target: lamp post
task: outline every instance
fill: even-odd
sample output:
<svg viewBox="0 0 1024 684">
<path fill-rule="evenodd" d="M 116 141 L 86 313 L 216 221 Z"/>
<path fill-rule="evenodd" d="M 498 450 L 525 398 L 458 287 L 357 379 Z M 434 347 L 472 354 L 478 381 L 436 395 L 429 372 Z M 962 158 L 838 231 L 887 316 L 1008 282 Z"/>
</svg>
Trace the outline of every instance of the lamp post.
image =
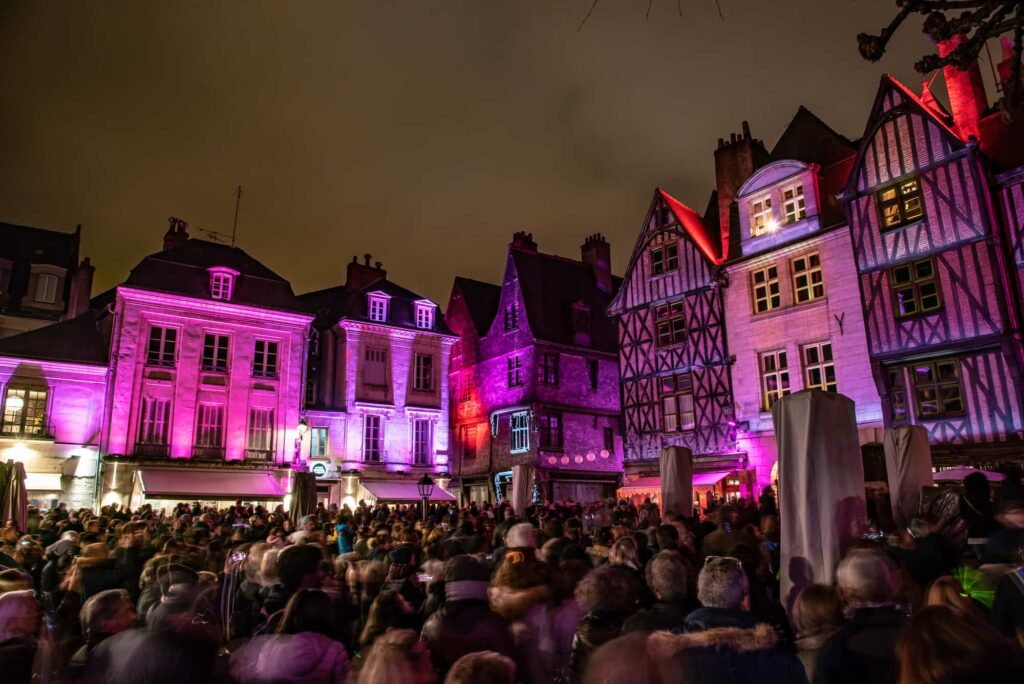
<svg viewBox="0 0 1024 684">
<path fill-rule="evenodd" d="M 296 428 L 297 436 L 295 442 L 295 455 L 293 461 L 293 469 L 297 467 L 301 467 L 302 461 L 302 455 L 301 451 L 303 438 L 308 430 L 308 424 L 305 418 L 301 418 Z"/>
<path fill-rule="evenodd" d="M 430 478 L 429 474 L 424 474 L 417 484 L 417 488 L 423 502 L 423 521 L 426 522 L 427 516 L 427 503 L 433 492 L 434 488 L 434 481 Z"/>
</svg>

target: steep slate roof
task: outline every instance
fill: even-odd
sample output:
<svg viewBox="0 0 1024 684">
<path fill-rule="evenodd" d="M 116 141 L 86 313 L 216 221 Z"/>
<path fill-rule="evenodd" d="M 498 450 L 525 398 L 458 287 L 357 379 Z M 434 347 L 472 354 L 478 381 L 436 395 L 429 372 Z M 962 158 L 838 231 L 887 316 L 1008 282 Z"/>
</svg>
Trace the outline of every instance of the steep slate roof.
<svg viewBox="0 0 1024 684">
<path fill-rule="evenodd" d="M 124 285 L 137 288 L 210 300 L 210 275 L 207 269 L 218 266 L 232 269 L 238 272 L 231 298 L 232 303 L 296 312 L 305 312 L 287 281 L 237 247 L 193 238 L 178 246 L 147 256 L 133 268 Z"/>
<path fill-rule="evenodd" d="M 689 237 L 709 261 L 713 264 L 721 263 L 720 248 L 718 244 L 720 240 L 718 236 L 710 234 L 709 230 L 702 217 L 695 211 L 672 196 L 663 189 L 658 188 L 658 192 L 664 199 Z"/>
<path fill-rule="evenodd" d="M 518 278 L 528 322 L 535 339 L 577 347 L 572 324 L 573 305 L 581 301 L 590 308 L 590 348 L 611 352 L 617 352 L 617 335 L 614 322 L 606 315 L 607 308 L 622 282 L 621 278 L 612 277 L 612 293 L 605 293 L 598 288 L 592 268 L 582 262 L 529 250 L 513 248 L 511 252 Z"/>
<path fill-rule="evenodd" d="M 787 159 L 816 164 L 820 167 L 819 204 L 821 208 L 822 227 L 828 227 L 845 222 L 845 212 L 842 204 L 835 197 L 845 186 L 856 158 L 857 148 L 855 143 L 832 129 L 818 117 L 801 105 L 769 155 L 769 163 Z"/>
<path fill-rule="evenodd" d="M 478 336 L 483 337 L 489 329 L 497 313 L 501 292 L 501 286 L 462 277 L 455 277 L 455 285 L 461 293 L 472 320 Z"/>
<path fill-rule="evenodd" d="M 23 311 L 21 305 L 22 298 L 27 294 L 32 264 L 43 264 L 56 266 L 66 269 L 67 273 L 64 283 L 63 302 L 68 303 L 71 280 L 78 263 L 79 241 L 79 231 L 68 233 L 0 222 L 0 258 L 12 262 L 8 292 L 0 292 L 0 311 L 38 318 L 59 318 L 61 312 Z"/>
<path fill-rule="evenodd" d="M 106 365 L 109 357 L 109 342 L 99 325 L 99 313 L 90 310 L 76 318 L 56 323 L 0 340 L 0 355 L 20 357 L 32 359 Z"/>
<path fill-rule="evenodd" d="M 380 278 L 369 283 L 360 288 L 350 291 L 343 285 L 303 294 L 297 298 L 305 311 L 317 316 L 318 324 L 328 327 L 336 324 L 343 319 L 374 323 L 368 316 L 368 305 L 367 294 L 378 291 L 390 295 L 387 325 L 415 330 L 423 330 L 416 326 L 414 302 L 428 299 L 396 284 L 386 278 Z M 445 324 L 442 312 L 438 306 L 435 311 L 433 332 L 448 335 L 453 334 Z"/>
</svg>

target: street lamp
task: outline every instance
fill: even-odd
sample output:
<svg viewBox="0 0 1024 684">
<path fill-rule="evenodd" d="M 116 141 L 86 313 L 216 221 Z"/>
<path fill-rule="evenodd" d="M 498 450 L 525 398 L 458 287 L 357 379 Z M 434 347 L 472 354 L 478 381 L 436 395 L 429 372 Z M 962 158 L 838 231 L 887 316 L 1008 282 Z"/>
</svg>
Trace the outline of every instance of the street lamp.
<svg viewBox="0 0 1024 684">
<path fill-rule="evenodd" d="M 302 468 L 302 452 L 301 454 L 303 436 L 305 435 L 308 430 L 308 424 L 305 418 L 300 418 L 296 430 L 297 436 L 295 442 L 295 454 L 293 459 L 292 468 Z"/>
<path fill-rule="evenodd" d="M 429 474 L 424 474 L 422 478 L 418 481 L 417 486 L 418 491 L 423 501 L 423 521 L 426 522 L 427 516 L 427 503 L 433 492 L 434 488 L 434 481 L 430 478 Z"/>
</svg>

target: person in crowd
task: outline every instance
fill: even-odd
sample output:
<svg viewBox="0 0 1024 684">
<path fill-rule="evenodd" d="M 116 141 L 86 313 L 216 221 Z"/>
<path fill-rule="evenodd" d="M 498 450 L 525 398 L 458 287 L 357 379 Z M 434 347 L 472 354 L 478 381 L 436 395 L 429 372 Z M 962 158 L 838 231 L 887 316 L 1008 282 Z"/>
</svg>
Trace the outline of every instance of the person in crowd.
<svg viewBox="0 0 1024 684">
<path fill-rule="evenodd" d="M 905 613 L 898 608 L 895 601 L 893 572 L 887 560 L 878 552 L 871 550 L 854 550 L 841 561 L 836 571 L 837 591 L 846 608 L 848 619 L 838 631 L 821 647 L 815 668 L 814 684 L 841 684 L 870 681 L 874 684 L 896 684 L 899 678 L 899 665 L 895 650 L 897 639 L 906 622 Z"/>
<path fill-rule="evenodd" d="M 371 605 L 365 625 L 360 636 L 358 645 L 360 652 L 368 652 L 375 639 L 392 629 L 409 628 L 414 609 L 399 591 L 393 590 L 385 590 L 378 594 Z"/>
<path fill-rule="evenodd" d="M 986 622 L 944 605 L 932 605 L 918 611 L 910 620 L 909 628 L 903 631 L 898 646 L 900 684 L 965 684 L 1021 681 L 1024 671 L 1024 655 L 1019 647 Z"/>
<path fill-rule="evenodd" d="M 69 673 L 74 677 L 80 674 L 88 667 L 92 653 L 99 644 L 111 637 L 133 627 L 138 615 L 126 589 L 108 589 L 91 596 L 83 605 L 80 613 L 84 642 L 80 649 L 73 655 L 70 661 Z"/>
<path fill-rule="evenodd" d="M 639 601 L 639 583 L 634 573 L 619 567 L 603 565 L 589 572 L 580 582 L 576 589 L 576 599 L 585 613 L 578 625 L 573 641 L 571 659 L 571 670 L 575 680 L 582 676 L 589 656 L 596 648 L 619 635 L 626 620 L 637 610 Z"/>
<path fill-rule="evenodd" d="M 36 638 L 39 632 L 41 616 L 34 591 L 28 588 L 8 591 L 0 594 L 0 671 L 3 675 L 3 680 L 12 684 L 26 684 L 32 680 L 33 667 L 38 645 Z"/>
<path fill-rule="evenodd" d="M 733 513 L 731 507 L 721 506 L 715 512 L 714 517 L 716 526 L 715 530 L 707 534 L 703 539 L 701 549 L 703 557 L 712 556 L 726 556 L 731 548 L 735 545 L 738 540 L 733 525 Z"/>
<path fill-rule="evenodd" d="M 414 630 L 392 630 L 377 639 L 367 658 L 358 678 L 358 684 L 436 684 L 440 681 L 431 661 L 431 655 L 424 641 L 419 640 Z"/>
<path fill-rule="evenodd" d="M 670 550 L 664 550 L 654 556 L 645 569 L 645 585 L 650 588 L 656 600 L 650 608 L 640 610 L 626 619 L 623 625 L 623 632 L 639 631 L 648 633 L 660 630 L 682 630 L 686 616 L 697 607 L 696 602 L 690 600 L 688 571 L 678 553 Z M 667 527 L 675 532 L 673 526 L 661 526 Z"/>
<path fill-rule="evenodd" d="M 516 671 L 515 664 L 509 657 L 493 651 L 484 651 L 465 655 L 458 659 L 449 671 L 444 680 L 444 684 L 514 684 L 516 680 Z"/>
<path fill-rule="evenodd" d="M 844 619 L 842 603 L 834 587 L 822 584 L 813 584 L 806 587 L 799 592 L 793 606 L 792 615 L 793 626 L 796 632 L 796 646 L 797 654 L 804 667 L 808 679 L 813 681 L 817 658 L 822 646 L 843 625 Z"/>
<path fill-rule="evenodd" d="M 930 585 L 925 596 L 924 606 L 944 605 L 974 620 L 982 621 L 989 619 L 986 615 L 987 610 L 983 604 L 965 594 L 965 590 L 957 578 L 947 575 L 937 579 Z"/>
<path fill-rule="evenodd" d="M 697 597 L 701 606 L 686 616 L 684 624 L 684 631 L 691 632 L 705 631 L 710 629 L 730 627 L 745 629 L 751 629 L 762 623 L 761 619 L 750 612 L 749 580 L 741 560 L 728 556 L 708 556 L 698 577 Z"/>
</svg>

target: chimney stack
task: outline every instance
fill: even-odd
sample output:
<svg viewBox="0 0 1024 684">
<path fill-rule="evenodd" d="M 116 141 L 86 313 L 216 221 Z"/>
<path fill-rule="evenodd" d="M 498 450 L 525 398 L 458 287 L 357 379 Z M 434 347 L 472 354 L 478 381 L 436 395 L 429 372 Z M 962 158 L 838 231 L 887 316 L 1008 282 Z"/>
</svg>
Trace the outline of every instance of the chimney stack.
<svg viewBox="0 0 1024 684">
<path fill-rule="evenodd" d="M 81 262 L 72 277 L 69 293 L 69 299 L 66 312 L 63 316 L 63 320 L 74 318 L 84 313 L 89 307 L 93 282 L 94 270 L 89 257 L 85 257 Z"/>
<path fill-rule="evenodd" d="M 583 263 L 591 267 L 594 273 L 597 287 L 602 291 L 608 294 L 612 293 L 612 281 L 610 257 L 610 245 L 600 233 L 596 233 L 587 237 L 581 248 L 581 259 Z"/>
<path fill-rule="evenodd" d="M 175 217 L 168 217 L 169 227 L 164 236 L 163 243 L 163 250 L 168 250 L 185 244 L 189 240 L 189 235 L 187 231 L 188 223 Z"/>
<path fill-rule="evenodd" d="M 511 247 L 513 248 L 531 252 L 537 252 L 538 248 L 537 244 L 533 239 L 532 233 L 528 233 L 524 231 L 519 231 L 514 233 Z"/>
<path fill-rule="evenodd" d="M 347 267 L 346 280 L 344 285 L 346 290 L 351 292 L 362 288 L 371 283 L 386 277 L 386 272 L 382 267 L 382 262 L 378 261 L 373 265 L 371 265 L 372 256 L 369 254 L 364 254 L 364 263 L 358 263 L 358 257 L 354 255 Z"/>
<path fill-rule="evenodd" d="M 962 139 L 974 138 L 980 141 L 980 121 L 988 105 L 987 99 L 979 65 L 975 58 L 964 71 L 953 65 L 943 66 L 943 73 L 949 97 L 955 128 Z M 964 42 L 964 36 L 955 34 L 948 38 L 938 41 L 939 56 L 945 58 Z"/>
<path fill-rule="evenodd" d="M 753 138 L 748 121 L 743 121 L 741 125 L 742 135 L 731 133 L 729 142 L 719 138 L 715 156 L 715 169 L 722 252 L 723 257 L 728 257 L 730 252 L 730 218 L 731 206 L 740 187 L 756 170 L 768 161 L 768 153 L 762 141 Z"/>
</svg>

